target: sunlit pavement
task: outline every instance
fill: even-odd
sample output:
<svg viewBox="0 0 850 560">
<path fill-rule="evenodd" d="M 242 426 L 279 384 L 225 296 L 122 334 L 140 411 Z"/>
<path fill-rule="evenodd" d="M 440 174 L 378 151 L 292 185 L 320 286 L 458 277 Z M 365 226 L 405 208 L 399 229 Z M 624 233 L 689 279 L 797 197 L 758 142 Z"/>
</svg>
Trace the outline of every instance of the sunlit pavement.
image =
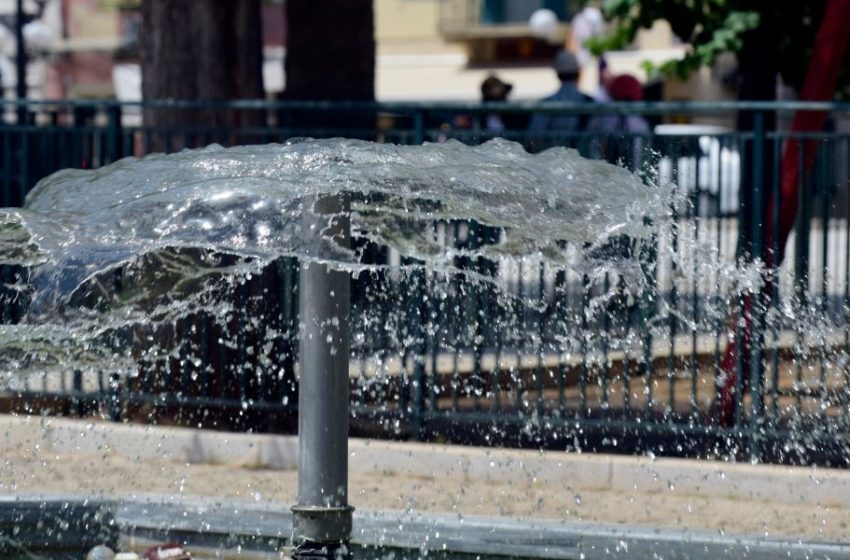
<svg viewBox="0 0 850 560">
<path fill-rule="evenodd" d="M 393 510 L 404 514 L 439 513 L 460 517 L 482 516 L 701 530 L 727 535 L 799 537 L 814 541 L 848 542 L 850 518 L 850 473 L 839 470 L 783 467 L 688 460 L 469 448 L 454 446 L 350 440 L 350 502 L 360 511 Z M 297 477 L 297 441 L 295 437 L 239 434 L 36 417 L 1 416 L 2 455 L 0 466 L 0 496 L 75 494 L 89 497 L 164 500 L 174 503 L 202 497 L 223 497 L 222 504 L 243 503 L 265 508 L 278 505 L 282 508 L 294 502 Z"/>
</svg>

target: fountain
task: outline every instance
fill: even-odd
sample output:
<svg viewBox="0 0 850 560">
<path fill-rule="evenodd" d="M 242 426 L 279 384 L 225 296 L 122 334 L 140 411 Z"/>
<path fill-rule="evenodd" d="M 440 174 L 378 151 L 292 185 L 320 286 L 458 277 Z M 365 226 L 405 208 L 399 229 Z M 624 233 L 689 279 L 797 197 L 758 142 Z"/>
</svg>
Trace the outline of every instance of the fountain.
<svg viewBox="0 0 850 560">
<path fill-rule="evenodd" d="M 205 149 L 123 160 L 96 171 L 65 170 L 43 180 L 29 196 L 25 208 L 0 210 L 0 265 L 16 268 L 18 281 L 10 286 L 22 308 L 16 321 L 0 326 L 0 383 L 21 384 L 33 374 L 68 369 L 110 373 L 110 379 L 127 380 L 145 376 L 145 364 L 174 359 L 184 368 L 200 367 L 204 354 L 191 329 L 185 340 L 162 335 L 157 325 L 174 325 L 191 315 L 204 314 L 213 321 L 240 311 L 231 297 L 243 283 L 282 258 L 300 261 L 298 502 L 293 506 L 291 544 L 297 557 L 344 555 L 353 525 L 348 493 L 348 406 L 352 347 L 364 346 L 377 315 L 370 317 L 370 306 L 406 305 L 375 289 L 350 307 L 349 278 L 397 275 L 408 287 L 407 297 L 425 299 L 424 282 L 437 286 L 444 299 L 428 304 L 428 321 L 418 304 L 408 311 L 418 319 L 397 330 L 403 346 L 398 376 L 412 375 L 411 407 L 442 396 L 438 382 L 425 379 L 426 362 L 436 380 L 441 358 L 437 345 L 428 357 L 424 341 L 450 337 L 439 324 L 447 317 L 468 312 L 452 294 L 471 292 L 488 306 L 513 310 L 497 317 L 518 338 L 552 339 L 561 368 L 568 354 L 596 343 L 623 352 L 622 367 L 630 367 L 632 349 L 646 343 L 626 326 L 642 298 L 656 296 L 647 271 L 646 248 L 656 243 L 686 200 L 668 188 L 650 185 L 620 167 L 584 159 L 572 150 L 556 149 L 530 156 L 519 145 L 497 139 L 475 148 L 454 142 L 407 147 L 346 140 L 295 140 L 282 145 Z M 523 375 L 522 345 L 507 346 L 480 317 L 468 321 L 476 368 L 491 357 L 500 373 L 502 354 L 516 353 L 515 380 Z M 540 270 L 539 293 L 527 294 L 522 268 L 500 279 L 488 262 L 535 256 Z M 534 375 L 536 397 L 511 395 L 531 420 L 544 416 L 545 348 L 540 343 Z M 714 254 L 682 234 L 673 257 L 682 270 L 699 270 Z M 578 280 L 583 304 L 579 314 L 569 315 L 558 303 L 546 305 L 543 291 L 566 294 L 569 279 Z M 732 281 L 752 291 L 761 274 L 759 264 L 715 272 L 716 283 Z M 365 246 L 390 247 L 398 264 L 368 262 Z M 88 504 L 87 519 L 108 520 L 111 505 Z M 472 241 L 460 249 L 444 241 L 449 226 Z M 672 410 L 661 411 L 674 429 L 677 411 L 672 409 L 675 378 L 668 378 Z M 530 312 L 544 319 L 527 334 L 522 325 Z M 469 406 L 478 407 L 481 390 L 470 380 Z M 604 339 L 598 340 L 599 316 L 608 317 Z M 621 326 L 609 319 L 622 309 L 627 310 Z M 652 411 L 652 384 L 646 381 L 648 409 Z M 241 325 L 253 334 L 261 327 L 249 321 Z M 711 320 L 726 320 L 725 309 L 718 309 Z M 390 359 L 380 359 L 378 368 L 390 368 Z M 582 386 L 582 407 L 591 389 Z M 493 337 L 492 357 L 484 349 Z M 607 357 L 598 367 L 611 368 Z M 453 387 L 455 406 L 461 398 Z M 609 379 L 599 375 L 600 388 Z"/>
</svg>

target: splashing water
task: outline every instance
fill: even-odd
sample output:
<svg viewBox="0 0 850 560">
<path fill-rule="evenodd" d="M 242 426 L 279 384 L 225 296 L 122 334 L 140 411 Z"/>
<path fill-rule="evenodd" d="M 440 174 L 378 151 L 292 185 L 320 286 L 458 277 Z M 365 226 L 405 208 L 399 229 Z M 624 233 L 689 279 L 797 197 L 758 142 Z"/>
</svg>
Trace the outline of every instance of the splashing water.
<svg viewBox="0 0 850 560">
<path fill-rule="evenodd" d="M 709 334 L 716 354 L 730 336 L 730 303 L 761 290 L 770 274 L 758 260 L 744 264 L 722 256 L 713 215 L 700 226 L 692 213 L 676 221 L 683 201 L 671 187 L 650 185 L 619 167 L 584 159 L 564 148 L 530 156 L 517 144 L 497 139 L 476 148 L 453 142 L 406 147 L 347 140 L 303 140 L 281 145 L 206 149 L 126 160 L 96 171 L 63 170 L 39 183 L 23 209 L 0 209 L 0 265 L 13 269 L 18 277 L 0 287 L 0 304 L 10 293 L 21 314 L 9 324 L 0 324 L 0 388 L 28 370 L 122 370 L 131 378 L 175 376 L 175 369 L 154 362 L 179 361 L 185 386 L 202 384 L 212 369 L 192 347 L 196 313 L 221 321 L 224 334 L 233 316 L 240 315 L 240 335 L 221 336 L 237 361 L 260 348 L 266 359 L 234 365 L 246 386 L 267 373 L 261 366 L 281 357 L 271 341 L 287 336 L 285 326 L 269 322 L 236 294 L 280 260 L 317 261 L 352 273 L 353 284 L 365 279 L 352 316 L 352 364 L 363 347 L 377 348 L 373 375 L 361 364 L 353 406 L 402 407 L 388 371 L 399 377 L 427 362 L 428 375 L 421 389 L 435 412 L 472 406 L 520 419 L 520 434 L 529 442 L 570 434 L 563 446 L 582 449 L 581 432 L 560 431 L 553 419 L 613 417 L 632 406 L 644 421 L 675 418 L 677 403 L 688 406 L 678 420 L 691 424 L 711 396 L 714 369 L 697 370 L 697 361 L 673 363 L 673 351 L 684 333 L 696 352 L 699 335 Z M 796 353 L 821 357 L 820 369 L 805 377 L 797 371 L 795 388 L 813 393 L 843 383 L 848 361 L 846 352 L 827 353 L 837 335 L 847 336 L 841 318 L 826 318 L 821 310 L 788 306 L 774 308 L 766 321 L 767 345 L 779 348 L 788 325 L 797 327 Z M 346 200 L 354 242 L 350 248 L 337 245 L 310 223 L 334 221 L 338 216 L 313 217 L 315 200 L 332 195 Z M 555 405 L 553 372 L 578 365 L 585 369 L 569 402 Z M 811 429 L 806 417 L 823 417 L 834 431 L 847 430 L 827 409 L 789 409 L 790 427 L 805 436 Z M 567 516 L 593 508 L 593 491 L 566 486 Z M 613 316 L 638 306 L 624 298 L 649 298 L 651 314 L 628 317 L 618 326 Z M 639 247 L 644 240 L 656 251 L 658 275 L 649 279 Z M 670 350 L 658 372 L 628 373 L 634 355 L 650 364 Z M 373 264 L 368 247 L 392 248 L 395 264 Z M 805 457 L 805 439 L 789 438 L 786 449 Z M 401 434 L 399 415 L 387 415 L 385 431 Z M 442 534 L 434 529 L 421 548 L 435 550 Z M 473 243 L 446 242 L 453 228 L 456 235 L 482 238 Z M 255 393 L 243 387 L 241 412 L 251 406 Z M 535 501 L 534 514 L 553 507 L 548 496 Z M 559 293 L 558 274 L 579 279 Z M 494 424 L 485 441 L 508 440 Z M 249 485 L 251 502 L 271 499 Z M 407 515 L 414 516 L 418 503 L 409 497 Z M 608 372 L 616 358 L 626 373 Z M 578 312 L 561 302 L 580 299 Z M 182 498 L 186 476 L 176 477 Z M 627 542 L 619 540 L 616 549 L 628 551 Z M 691 393 L 677 398 L 686 382 Z M 458 524 L 465 521 L 455 502 Z M 484 318 L 493 306 L 502 311 Z"/>
<path fill-rule="evenodd" d="M 582 159 L 574 150 L 552 149 L 538 155 L 527 154 L 519 144 L 496 139 L 476 148 L 453 142 L 410 147 L 338 139 L 292 141 L 283 145 L 247 146 L 226 149 L 216 146 L 176 154 L 129 158 L 95 171 L 64 170 L 45 179 L 29 194 L 25 208 L 0 210 L 0 263 L 26 268 L 25 280 L 11 288 L 27 302 L 23 320 L 0 329 L 5 365 L 20 368 L 27 362 L 57 364 L 103 359 L 97 342 L 133 324 L 173 320 L 193 310 L 221 304 L 222 285 L 258 271 L 271 260 L 284 256 L 320 261 L 357 272 L 372 265 L 364 264 L 358 251 L 340 247 L 302 224 L 318 196 L 337 195 L 350 199 L 352 231 L 374 243 L 394 248 L 401 256 L 432 269 L 452 269 L 459 252 L 435 241 L 432 225 L 435 221 L 470 220 L 505 231 L 504 240 L 479 247 L 465 256 L 527 255 L 536 253 L 560 267 L 610 268 L 612 259 L 595 257 L 593 252 L 614 236 L 638 238 L 647 234 L 646 222 L 663 217 L 668 208 L 664 190 L 647 186 L 629 172 L 606 163 Z M 114 346 L 107 343 L 109 360 L 115 360 Z M 641 279 L 635 264 L 631 272 L 635 282 Z M 629 274 L 628 263 L 620 273 Z"/>
</svg>

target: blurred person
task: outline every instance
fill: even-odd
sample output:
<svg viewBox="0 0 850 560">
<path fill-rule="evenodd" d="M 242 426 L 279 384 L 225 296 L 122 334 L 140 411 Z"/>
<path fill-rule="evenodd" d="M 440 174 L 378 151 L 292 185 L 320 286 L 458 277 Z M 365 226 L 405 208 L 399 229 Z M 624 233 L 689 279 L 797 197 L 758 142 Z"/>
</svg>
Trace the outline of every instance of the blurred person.
<svg viewBox="0 0 850 560">
<path fill-rule="evenodd" d="M 481 99 L 483 103 L 500 102 L 506 102 L 513 88 L 512 84 L 504 82 L 495 75 L 490 74 L 481 84 Z M 506 128 L 502 116 L 498 113 L 488 113 L 483 115 L 483 129 L 489 132 L 503 132 Z"/>
<path fill-rule="evenodd" d="M 575 136 L 584 131 L 587 123 L 586 115 L 573 113 L 569 114 L 545 114 L 539 113 L 532 116 L 528 129 L 530 134 L 530 145 L 536 151 L 543 147 L 543 143 L 552 145 L 552 133 L 561 133 L 565 141 L 556 143 L 570 145 L 575 144 Z M 541 103 L 563 102 L 582 103 L 589 103 L 594 100 L 578 90 L 578 82 L 581 73 L 580 66 L 574 53 L 562 50 L 557 53 L 553 63 L 553 68 L 557 75 L 560 82 L 560 87 L 555 93 L 541 100 Z M 546 142 L 541 138 L 542 132 L 550 139 Z"/>
<path fill-rule="evenodd" d="M 596 136 L 591 156 L 602 158 L 612 163 L 622 165 L 632 170 L 640 170 L 644 146 L 646 142 L 645 136 L 651 131 L 647 120 L 640 114 L 610 113 L 595 116 L 588 125 L 588 130 Z M 637 78 L 627 73 L 611 78 L 607 88 L 606 88 L 612 102 L 626 103 L 644 101 L 643 86 Z"/>
<path fill-rule="evenodd" d="M 483 115 L 481 127 L 485 132 L 498 134 L 513 131 L 521 131 L 527 129 L 528 121 L 526 115 L 515 112 L 503 112 L 499 113 L 491 112 Z M 508 101 L 513 85 L 503 81 L 495 75 L 490 74 L 481 84 L 481 102 L 486 103 L 503 103 Z"/>
</svg>

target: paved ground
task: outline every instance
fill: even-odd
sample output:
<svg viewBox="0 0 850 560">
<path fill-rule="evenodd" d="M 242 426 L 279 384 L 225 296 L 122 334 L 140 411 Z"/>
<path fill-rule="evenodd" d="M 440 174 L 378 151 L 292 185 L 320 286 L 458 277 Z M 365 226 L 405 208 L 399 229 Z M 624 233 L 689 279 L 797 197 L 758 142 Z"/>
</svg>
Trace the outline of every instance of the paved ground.
<svg viewBox="0 0 850 560">
<path fill-rule="evenodd" d="M 482 515 L 612 523 L 658 527 L 704 529 L 729 534 L 797 536 L 817 541 L 850 542 L 850 472 L 817 469 L 799 469 L 677 460 L 656 460 L 608 456 L 479 449 L 352 440 L 350 447 L 350 502 L 361 510 L 385 509 L 451 513 L 460 516 Z M 75 493 L 91 496 L 168 496 L 172 500 L 196 496 L 216 496 L 255 503 L 275 502 L 292 503 L 295 497 L 297 444 L 294 438 L 238 435 L 176 429 L 133 427 L 82 422 L 0 417 L 0 495 Z"/>
</svg>

